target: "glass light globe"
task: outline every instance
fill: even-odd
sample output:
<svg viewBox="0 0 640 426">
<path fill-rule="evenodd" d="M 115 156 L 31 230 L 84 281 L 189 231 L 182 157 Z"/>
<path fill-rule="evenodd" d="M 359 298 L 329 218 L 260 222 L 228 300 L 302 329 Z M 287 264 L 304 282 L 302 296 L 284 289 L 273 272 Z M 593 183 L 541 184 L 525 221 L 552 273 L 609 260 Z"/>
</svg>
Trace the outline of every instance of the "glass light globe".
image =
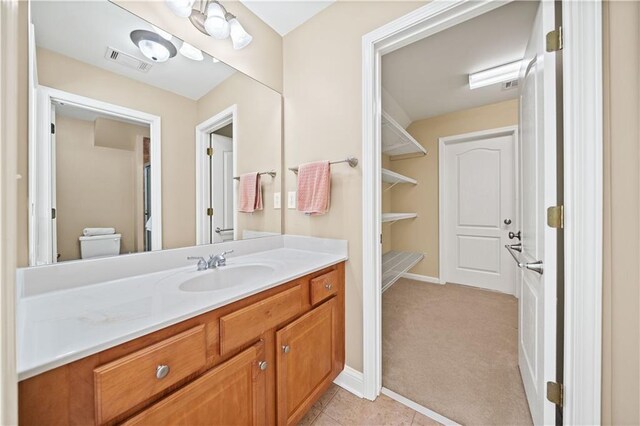
<svg viewBox="0 0 640 426">
<path fill-rule="evenodd" d="M 165 0 L 167 5 L 171 10 L 175 14 L 180 17 L 186 18 L 190 16 L 192 12 L 192 7 L 196 0 Z"/>
<path fill-rule="evenodd" d="M 225 13 L 220 4 L 212 1 L 207 8 L 206 19 L 204 23 L 204 26 L 207 32 L 213 37 L 217 39 L 226 39 L 229 35 L 230 31 L 229 24 L 225 18 Z"/>
<path fill-rule="evenodd" d="M 238 50 L 243 48 L 250 44 L 252 40 L 252 35 L 248 34 L 237 19 L 234 17 L 229 20 L 230 34 L 233 44 L 234 49 Z"/>
<path fill-rule="evenodd" d="M 197 61 L 201 61 L 204 59 L 202 51 L 189 44 L 185 42 L 184 41 L 179 51 L 182 55 L 190 59 Z"/>
<path fill-rule="evenodd" d="M 168 60 L 170 56 L 170 51 L 166 47 L 159 43 L 148 39 L 144 39 L 139 42 L 138 46 L 143 55 L 151 60 L 155 62 L 164 62 Z"/>
</svg>

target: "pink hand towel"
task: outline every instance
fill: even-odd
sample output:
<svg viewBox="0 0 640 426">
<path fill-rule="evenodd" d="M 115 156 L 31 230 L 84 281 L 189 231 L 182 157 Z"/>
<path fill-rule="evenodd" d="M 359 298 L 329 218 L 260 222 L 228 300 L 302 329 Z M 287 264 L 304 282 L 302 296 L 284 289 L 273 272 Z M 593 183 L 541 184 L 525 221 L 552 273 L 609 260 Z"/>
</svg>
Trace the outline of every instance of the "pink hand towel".
<svg viewBox="0 0 640 426">
<path fill-rule="evenodd" d="M 309 215 L 322 215 L 328 212 L 330 204 L 330 188 L 331 184 L 330 165 L 329 161 L 321 161 L 312 163 L 303 164 L 299 166 L 297 185 L 297 210 Z"/>
<path fill-rule="evenodd" d="M 256 172 L 252 173 L 243 174 L 240 176 L 238 212 L 252 213 L 257 210 L 262 210 L 263 208 L 260 175 Z"/>
</svg>

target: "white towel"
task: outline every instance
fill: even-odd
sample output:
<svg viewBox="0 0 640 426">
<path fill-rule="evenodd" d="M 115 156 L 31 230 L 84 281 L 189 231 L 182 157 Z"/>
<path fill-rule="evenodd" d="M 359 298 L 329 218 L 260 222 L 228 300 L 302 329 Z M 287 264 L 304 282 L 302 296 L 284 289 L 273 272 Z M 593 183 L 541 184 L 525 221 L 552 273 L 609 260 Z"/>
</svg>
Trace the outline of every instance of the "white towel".
<svg viewBox="0 0 640 426">
<path fill-rule="evenodd" d="M 85 236 L 108 235 L 115 234 L 115 228 L 84 228 L 83 233 L 84 237 Z"/>
</svg>

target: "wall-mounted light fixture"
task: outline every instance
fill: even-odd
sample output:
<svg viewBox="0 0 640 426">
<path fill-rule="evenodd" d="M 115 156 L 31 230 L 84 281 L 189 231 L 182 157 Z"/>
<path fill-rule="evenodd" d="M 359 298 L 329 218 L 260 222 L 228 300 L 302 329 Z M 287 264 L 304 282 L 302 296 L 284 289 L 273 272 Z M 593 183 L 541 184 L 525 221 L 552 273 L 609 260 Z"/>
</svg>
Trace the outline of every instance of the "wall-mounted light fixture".
<svg viewBox="0 0 640 426">
<path fill-rule="evenodd" d="M 475 73 L 469 74 L 469 83 L 470 89 L 474 89 L 500 83 L 519 79 L 518 78 L 522 61 L 519 60 Z"/>
<path fill-rule="evenodd" d="M 132 41 L 140 50 L 145 57 L 155 62 L 164 62 L 173 57 L 177 54 L 177 49 L 172 43 L 155 32 L 144 30 L 135 30 L 130 33 L 130 37 Z"/>
<path fill-rule="evenodd" d="M 179 17 L 188 17 L 191 23 L 200 31 L 205 34 L 221 40 L 231 37 L 234 49 L 238 50 L 247 46 L 252 40 L 252 36 L 246 32 L 236 17 L 230 13 L 216 0 L 199 0 L 199 8 L 194 7 L 196 0 L 165 0 L 169 8 Z"/>
</svg>

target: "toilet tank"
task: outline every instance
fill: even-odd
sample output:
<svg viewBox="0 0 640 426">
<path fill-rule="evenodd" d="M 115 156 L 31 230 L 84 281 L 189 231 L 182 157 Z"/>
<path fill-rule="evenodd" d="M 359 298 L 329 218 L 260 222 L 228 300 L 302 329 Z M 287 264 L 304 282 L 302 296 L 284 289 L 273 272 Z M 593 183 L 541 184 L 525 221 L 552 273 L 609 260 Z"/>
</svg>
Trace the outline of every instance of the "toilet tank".
<svg viewBox="0 0 640 426">
<path fill-rule="evenodd" d="M 120 254 L 120 250 L 121 234 L 111 234 L 109 235 L 85 236 L 79 237 L 80 243 L 81 258 L 84 259 L 99 257 L 116 256 Z"/>
</svg>

